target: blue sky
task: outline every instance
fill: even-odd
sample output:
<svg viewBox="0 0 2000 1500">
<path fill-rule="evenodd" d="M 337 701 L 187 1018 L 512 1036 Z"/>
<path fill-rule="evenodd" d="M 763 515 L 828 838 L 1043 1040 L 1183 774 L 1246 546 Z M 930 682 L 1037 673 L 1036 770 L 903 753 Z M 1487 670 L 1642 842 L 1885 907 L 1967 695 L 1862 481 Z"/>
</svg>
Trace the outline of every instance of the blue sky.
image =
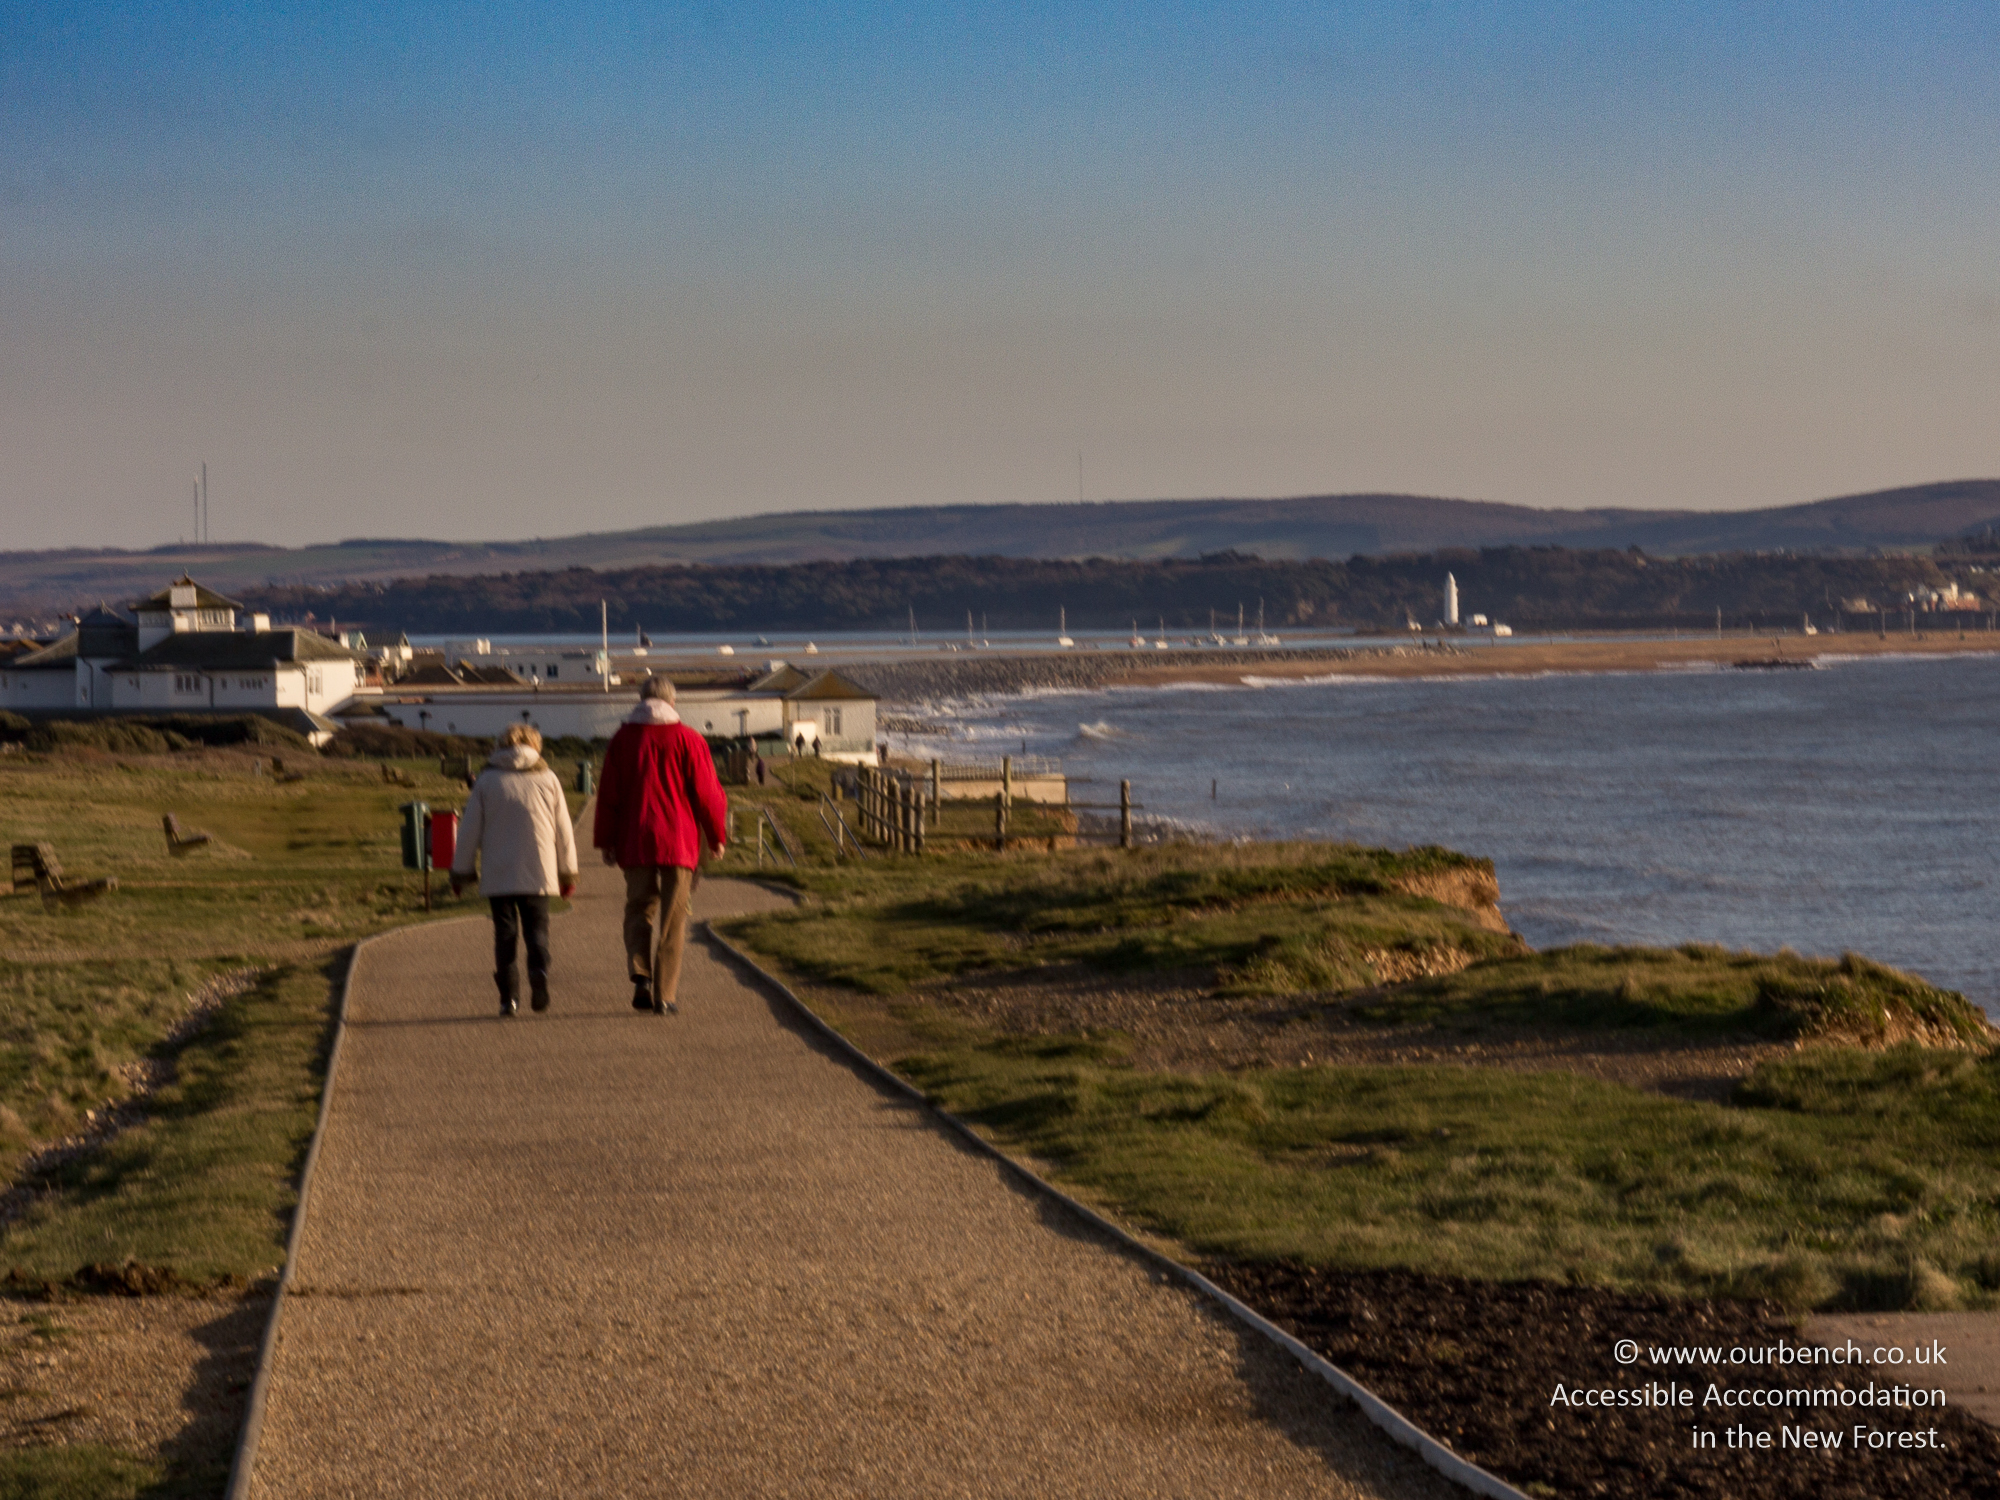
<svg viewBox="0 0 2000 1500">
<path fill-rule="evenodd" d="M 1556 505 L 1743 507 L 1999 470 L 2000 12 L 1991 6 L 1438 4 L 870 6 L 15 6 L 0 15 L 0 473 L 9 546 L 152 545 L 188 533 L 188 476 L 209 461 L 216 536 L 293 543 L 352 535 L 543 536 L 777 509 L 1077 498 L 1095 499 L 1395 490 Z"/>
</svg>

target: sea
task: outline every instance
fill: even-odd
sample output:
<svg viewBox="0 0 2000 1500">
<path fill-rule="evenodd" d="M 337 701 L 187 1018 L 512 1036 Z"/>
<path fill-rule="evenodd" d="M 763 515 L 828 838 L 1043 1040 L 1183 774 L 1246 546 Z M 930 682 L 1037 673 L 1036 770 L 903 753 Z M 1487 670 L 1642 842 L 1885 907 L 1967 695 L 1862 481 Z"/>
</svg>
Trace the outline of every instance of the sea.
<svg viewBox="0 0 2000 1500">
<path fill-rule="evenodd" d="M 1058 759 L 1075 779 L 1077 801 L 1114 802 L 1123 777 L 1151 828 L 1208 837 L 1337 839 L 1397 847 L 1436 843 L 1495 861 L 1506 918 L 1532 945 L 1710 942 L 1741 949 L 1835 956 L 1849 949 L 1915 972 L 2000 1016 L 2000 923 L 1995 880 L 2000 833 L 2000 657 L 1822 658 L 1814 671 L 1689 670 L 1444 679 L 1320 678 L 995 696 L 910 706 L 950 734 L 903 736 L 897 748 L 948 759 L 988 759 L 1010 752 Z"/>
</svg>

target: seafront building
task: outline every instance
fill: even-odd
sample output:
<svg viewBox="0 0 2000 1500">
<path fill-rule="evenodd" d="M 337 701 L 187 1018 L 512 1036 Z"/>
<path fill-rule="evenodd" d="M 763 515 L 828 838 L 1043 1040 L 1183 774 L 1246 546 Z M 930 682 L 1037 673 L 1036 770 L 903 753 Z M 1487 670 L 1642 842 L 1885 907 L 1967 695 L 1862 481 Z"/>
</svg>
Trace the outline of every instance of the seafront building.
<svg viewBox="0 0 2000 1500">
<path fill-rule="evenodd" d="M 329 712 L 353 699 L 366 674 L 360 655 L 306 627 L 272 627 L 267 616 L 255 613 L 239 624 L 242 606 L 185 576 L 137 605 L 129 616 L 102 604 L 77 621 L 75 629 L 44 648 L 18 655 L 0 666 L 0 708 L 30 716 L 69 717 L 141 713 L 264 714 L 322 743 L 339 729 Z"/>
<path fill-rule="evenodd" d="M 521 678 L 510 668 L 476 660 L 424 661 L 406 677 L 362 692 L 335 716 L 344 721 L 390 723 L 405 728 L 493 738 L 513 723 L 528 723 L 549 737 L 608 738 L 632 708 L 641 674 L 631 666 L 596 680 Z M 769 751 L 783 747 L 846 762 L 873 761 L 876 753 L 876 697 L 835 670 L 805 672 L 782 661 L 770 661 L 761 670 L 677 686 L 677 706 L 685 722 L 710 739 L 757 740 Z"/>
<path fill-rule="evenodd" d="M 0 657 L 0 709 L 44 719 L 141 714 L 263 714 L 323 745 L 347 723 L 366 722 L 492 738 L 514 723 L 529 723 L 549 737 L 607 738 L 631 710 L 644 668 L 555 651 L 534 654 L 518 665 L 485 652 L 459 658 L 415 651 L 404 637 L 372 653 L 356 631 L 337 640 L 303 625 L 281 627 L 184 575 L 125 614 L 101 603 L 54 643 Z M 809 672 L 772 660 L 759 669 L 675 673 L 683 719 L 709 738 L 759 740 L 767 752 L 783 747 L 848 762 L 872 759 L 876 748 L 876 697 L 836 671 Z"/>
</svg>

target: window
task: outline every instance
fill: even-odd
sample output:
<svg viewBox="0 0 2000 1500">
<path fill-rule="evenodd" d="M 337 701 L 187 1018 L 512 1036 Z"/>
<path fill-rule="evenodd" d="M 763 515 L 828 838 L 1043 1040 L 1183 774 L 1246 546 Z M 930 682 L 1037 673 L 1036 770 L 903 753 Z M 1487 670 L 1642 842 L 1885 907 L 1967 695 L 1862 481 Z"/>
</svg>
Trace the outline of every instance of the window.
<svg viewBox="0 0 2000 1500">
<path fill-rule="evenodd" d="M 828 708 L 824 713 L 828 737 L 840 737 L 842 733 L 842 723 L 841 710 L 837 708 Z"/>
<path fill-rule="evenodd" d="M 174 681 L 174 689 L 177 693 L 198 694 L 201 690 L 201 682 L 198 676 L 190 674 L 176 674 Z"/>
<path fill-rule="evenodd" d="M 552 663 L 547 666 L 545 676 L 551 680 L 559 676 L 559 664 Z"/>
</svg>

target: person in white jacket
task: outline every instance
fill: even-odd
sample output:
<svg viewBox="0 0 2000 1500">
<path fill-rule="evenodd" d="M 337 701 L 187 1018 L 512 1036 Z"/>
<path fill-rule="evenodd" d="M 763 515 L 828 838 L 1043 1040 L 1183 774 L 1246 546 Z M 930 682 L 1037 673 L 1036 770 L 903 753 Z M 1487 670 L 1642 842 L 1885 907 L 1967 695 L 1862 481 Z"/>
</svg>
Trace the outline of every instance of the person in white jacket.
<svg viewBox="0 0 2000 1500">
<path fill-rule="evenodd" d="M 541 735 L 526 724 L 510 726 L 474 784 L 461 820 L 451 877 L 454 894 L 474 878 L 475 857 L 481 893 L 489 898 L 494 926 L 496 971 L 502 1017 L 519 1013 L 520 976 L 516 963 L 517 937 L 525 942 L 532 1008 L 539 1012 L 549 1008 L 549 896 L 569 896 L 576 886 L 578 862 L 573 830 L 560 781 L 541 758 Z"/>
</svg>

